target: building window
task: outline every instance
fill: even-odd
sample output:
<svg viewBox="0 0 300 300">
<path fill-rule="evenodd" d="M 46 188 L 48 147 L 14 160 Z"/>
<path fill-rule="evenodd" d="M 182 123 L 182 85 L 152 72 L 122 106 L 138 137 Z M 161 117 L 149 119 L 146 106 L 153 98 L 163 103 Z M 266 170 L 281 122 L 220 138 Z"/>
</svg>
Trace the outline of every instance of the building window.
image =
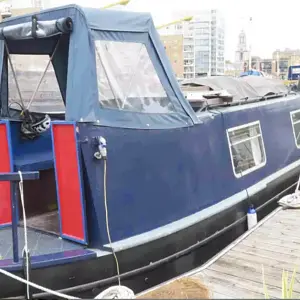
<svg viewBox="0 0 300 300">
<path fill-rule="evenodd" d="M 208 46 L 209 44 L 209 40 L 207 39 L 196 39 L 195 44 L 197 46 Z"/>
<path fill-rule="evenodd" d="M 240 37 L 240 44 L 244 44 L 245 42 L 245 37 L 246 36 L 242 35 Z"/>
<path fill-rule="evenodd" d="M 266 164 L 266 158 L 264 145 L 261 131 L 260 122 L 258 121 L 251 123 L 233 128 L 227 130 L 227 134 L 232 164 L 234 173 L 237 178 L 241 177 L 249 173 L 262 167 Z"/>
<path fill-rule="evenodd" d="M 291 119 L 293 130 L 294 137 L 297 148 L 300 148 L 300 110 L 298 110 L 290 113 L 291 117 Z"/>
</svg>

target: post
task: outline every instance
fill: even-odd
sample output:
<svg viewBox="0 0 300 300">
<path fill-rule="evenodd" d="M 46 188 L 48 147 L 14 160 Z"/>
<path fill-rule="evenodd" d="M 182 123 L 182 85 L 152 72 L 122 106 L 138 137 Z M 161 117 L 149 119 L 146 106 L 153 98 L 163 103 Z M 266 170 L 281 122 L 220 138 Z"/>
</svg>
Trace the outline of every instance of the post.
<svg viewBox="0 0 300 300">
<path fill-rule="evenodd" d="M 13 261 L 14 263 L 18 263 L 19 262 L 18 243 L 18 214 L 17 203 L 18 199 L 17 192 L 17 183 L 12 181 L 11 184 L 11 200 L 12 228 L 12 233 L 13 253 Z"/>
<path fill-rule="evenodd" d="M 277 51 L 277 77 L 279 78 L 280 71 L 279 64 L 279 51 Z"/>
<path fill-rule="evenodd" d="M 11 183 L 11 202 L 12 224 L 12 231 L 13 253 L 13 260 L 14 264 L 19 262 L 18 243 L 18 210 L 17 205 L 18 201 L 17 184 L 20 180 L 20 176 L 18 172 L 12 172 L 10 173 L 0 173 L 0 181 L 10 181 Z M 22 176 L 23 180 L 34 180 L 39 179 L 39 173 L 40 172 L 37 171 L 33 172 L 22 172 Z"/>
<path fill-rule="evenodd" d="M 251 49 L 251 44 L 249 47 L 249 67 L 248 65 L 249 72 L 252 68 L 252 64 Z"/>
</svg>

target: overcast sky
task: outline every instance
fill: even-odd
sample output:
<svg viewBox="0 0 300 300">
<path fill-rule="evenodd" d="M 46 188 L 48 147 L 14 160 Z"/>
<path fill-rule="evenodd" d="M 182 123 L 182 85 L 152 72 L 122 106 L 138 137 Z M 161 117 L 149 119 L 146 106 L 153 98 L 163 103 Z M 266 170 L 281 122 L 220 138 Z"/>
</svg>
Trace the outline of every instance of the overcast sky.
<svg viewBox="0 0 300 300">
<path fill-rule="evenodd" d="M 172 0 L 132 0 L 127 6 L 126 10 L 150 12 L 156 24 L 158 25 L 172 20 L 172 13 L 184 9 L 193 9 L 197 10 L 206 9 L 219 9 L 224 16 L 226 28 L 225 47 L 225 55 L 226 59 L 234 59 L 234 52 L 236 48 L 238 35 L 242 27 L 248 32 L 247 39 L 251 38 L 252 50 L 253 55 L 257 55 L 263 58 L 271 57 L 273 51 L 279 48 L 300 48 L 300 38 L 298 33 L 300 20 L 300 0 L 291 0 L 284 2 L 265 0 Z M 51 3 L 51 6 L 57 6 L 69 3 L 75 3 L 86 6 L 95 7 L 101 7 L 106 4 L 118 1 L 119 0 L 44 0 Z M 249 17 L 252 16 L 252 24 L 249 29 Z M 29 1 L 30 0 L 13 0 L 15 4 L 17 2 Z"/>
</svg>

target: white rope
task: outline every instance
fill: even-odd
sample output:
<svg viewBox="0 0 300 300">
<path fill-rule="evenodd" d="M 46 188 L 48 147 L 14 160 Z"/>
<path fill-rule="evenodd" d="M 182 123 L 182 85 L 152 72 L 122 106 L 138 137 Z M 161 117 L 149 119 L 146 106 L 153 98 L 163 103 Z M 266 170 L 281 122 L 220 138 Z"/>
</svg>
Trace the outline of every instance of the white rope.
<svg viewBox="0 0 300 300">
<path fill-rule="evenodd" d="M 0 268 L 0 273 L 9 277 L 16 280 L 40 290 L 58 297 L 66 299 L 81 299 L 76 297 L 75 297 L 60 293 L 44 287 L 29 281 L 22 278 L 5 270 L 1 269 Z"/>
<path fill-rule="evenodd" d="M 22 251 L 22 256 L 24 256 L 24 252 L 25 252 L 26 260 L 26 278 L 29 282 L 29 258 L 28 254 L 29 254 L 28 244 L 27 231 L 27 227 L 26 216 L 24 199 L 23 182 L 22 172 L 20 171 L 18 171 L 20 178 L 19 185 L 21 202 L 23 215 L 23 219 L 24 237 L 24 247 Z M 27 297 L 28 299 L 30 298 L 29 287 L 28 282 L 26 286 Z"/>
<path fill-rule="evenodd" d="M 22 209 L 23 214 L 24 234 L 24 244 L 23 253 L 25 250 L 26 258 L 26 274 L 27 280 L 20 277 L 12 273 L 0 268 L 0 273 L 25 284 L 26 284 L 27 288 L 27 296 L 29 299 L 29 286 L 31 286 L 35 288 L 58 297 L 68 299 L 79 299 L 79 298 L 63 294 L 44 287 L 29 281 L 29 273 L 28 254 L 29 252 L 28 247 L 27 228 L 26 215 L 24 201 L 23 179 L 21 171 L 18 171 L 20 178 L 19 186 Z"/>
<path fill-rule="evenodd" d="M 116 262 L 118 277 L 119 286 L 115 287 L 111 287 L 105 290 L 96 297 L 96 299 L 101 299 L 102 297 L 109 298 L 134 298 L 134 294 L 132 290 L 128 289 L 127 287 L 121 286 L 120 277 L 119 265 L 117 257 L 113 248 L 112 244 L 108 222 L 107 194 L 106 191 L 106 160 L 104 160 L 104 200 L 106 216 L 106 225 L 107 233 L 110 245 Z M 80 299 L 80 298 L 60 293 L 34 283 L 20 277 L 12 273 L 0 268 L 0 273 L 11 278 L 23 283 L 27 285 L 27 295 L 29 299 L 29 286 L 40 290 L 58 297 L 66 299 Z M 24 234 L 24 247 L 23 249 L 26 253 L 27 266 L 26 271 L 27 275 L 27 279 L 29 279 L 28 248 L 27 227 L 25 207 L 24 202 L 24 198 L 23 181 L 22 172 L 18 171 L 20 178 L 19 184 L 21 201 L 23 214 Z"/>
<path fill-rule="evenodd" d="M 108 238 L 115 260 L 117 269 L 118 279 L 119 286 L 109 288 L 98 295 L 97 298 L 100 299 L 105 295 L 113 296 L 113 298 L 125 298 L 122 296 L 126 295 L 130 298 L 134 298 L 134 293 L 126 287 L 121 286 L 119 266 L 118 260 L 115 252 L 113 248 L 110 233 L 108 221 L 107 193 L 107 171 L 106 158 L 104 161 L 104 200 L 106 219 L 106 226 Z M 0 273 L 23 283 L 27 285 L 27 295 L 29 299 L 29 286 L 33 287 L 55 296 L 67 299 L 81 299 L 79 298 L 60 293 L 41 286 L 13 274 L 5 270 L 0 269 Z M 24 199 L 23 181 L 22 172 L 18 171 L 20 178 L 19 184 L 21 201 L 23 214 L 24 234 L 24 246 L 23 250 L 26 254 L 26 271 L 27 279 L 29 279 L 29 272 L 28 255 L 29 251 L 28 249 L 27 226 Z"/>
<path fill-rule="evenodd" d="M 282 206 L 287 209 L 288 208 L 300 208 L 300 193 L 299 189 L 300 183 L 300 174 L 299 176 L 296 188 L 295 187 L 295 192 L 291 194 L 289 194 L 285 196 L 278 201 L 278 204 Z"/>
<path fill-rule="evenodd" d="M 300 174 L 299 176 L 296 188 L 295 189 L 295 193 L 298 193 L 299 192 L 300 180 Z M 300 135 L 300 132 L 299 133 Z"/>
<path fill-rule="evenodd" d="M 134 292 L 130 289 L 124 286 L 120 286 L 120 285 L 118 286 L 113 286 L 108 288 L 96 296 L 94 299 L 134 299 L 135 297 Z"/>
<path fill-rule="evenodd" d="M 118 279 L 119 286 L 121 286 L 120 273 L 118 260 L 115 252 L 113 248 L 111 239 L 109 227 L 108 220 L 108 216 L 107 197 L 107 170 L 107 162 L 105 158 L 104 160 L 104 180 L 103 184 L 104 194 L 105 215 L 106 215 L 106 228 L 109 242 L 116 264 Z"/>
</svg>

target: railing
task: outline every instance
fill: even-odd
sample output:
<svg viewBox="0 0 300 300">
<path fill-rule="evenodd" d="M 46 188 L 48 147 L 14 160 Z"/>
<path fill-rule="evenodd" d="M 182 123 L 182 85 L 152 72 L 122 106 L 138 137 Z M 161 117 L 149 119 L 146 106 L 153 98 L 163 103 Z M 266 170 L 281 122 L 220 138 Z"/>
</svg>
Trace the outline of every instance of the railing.
<svg viewBox="0 0 300 300">
<path fill-rule="evenodd" d="M 10 181 L 11 183 L 11 203 L 12 225 L 12 232 L 13 254 L 13 260 L 14 264 L 19 262 L 18 241 L 18 211 L 17 207 L 18 203 L 18 191 L 17 186 L 18 188 L 17 182 L 19 182 L 21 178 L 20 179 L 20 174 L 17 172 L 13 172 L 9 173 L 0 173 L 0 181 Z M 39 179 L 39 174 L 38 170 L 33 172 L 22 172 L 22 180 L 35 180 Z"/>
</svg>

